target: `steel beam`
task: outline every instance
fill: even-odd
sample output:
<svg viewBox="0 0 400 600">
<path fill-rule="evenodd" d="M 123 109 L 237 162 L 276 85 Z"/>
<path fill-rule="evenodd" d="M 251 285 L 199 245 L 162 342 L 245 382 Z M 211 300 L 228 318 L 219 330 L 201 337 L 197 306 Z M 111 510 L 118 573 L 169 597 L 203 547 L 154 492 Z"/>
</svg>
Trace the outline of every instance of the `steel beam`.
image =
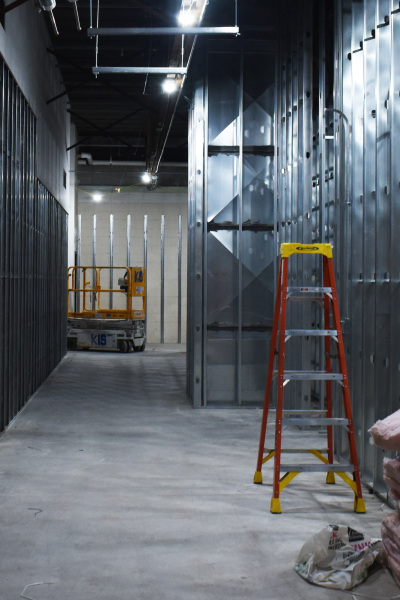
<svg viewBox="0 0 400 600">
<path fill-rule="evenodd" d="M 114 259 L 113 261 L 114 253 L 114 218 L 112 214 L 110 216 L 110 289 L 113 289 L 113 265 Z M 114 293 L 110 292 L 109 297 L 109 308 L 112 309 L 113 307 L 113 294 Z"/>
<path fill-rule="evenodd" d="M 11 11 L 20 6 L 28 1 L 29 0 L 15 0 L 15 1 L 6 6 L 0 10 L 0 18 L 7 13 Z"/>
<path fill-rule="evenodd" d="M 148 234 L 148 215 L 144 215 L 144 223 L 143 240 L 144 244 L 143 251 L 143 266 L 144 264 L 146 283 L 148 280 L 147 264 Z M 147 337 L 147 301 L 148 295 L 146 292 L 145 301 L 145 334 Z"/>
<path fill-rule="evenodd" d="M 97 131 L 103 132 L 105 128 L 102 128 L 96 125 L 92 122 L 79 115 L 68 109 L 67 108 L 67 112 L 68 112 L 73 116 L 85 122 L 92 127 L 96 128 Z M 109 132 L 109 136 L 121 142 L 128 147 L 129 147 L 134 150 L 137 150 L 132 145 L 127 142 L 126 142 L 121 138 L 110 133 Z M 76 146 L 80 144 L 77 143 L 72 146 L 68 148 L 67 147 L 67 151 Z"/>
<path fill-rule="evenodd" d="M 93 215 L 93 256 L 92 261 L 93 267 L 96 267 L 96 258 L 97 252 L 96 252 L 97 230 L 97 215 Z M 96 282 L 96 271 L 94 268 L 92 271 L 92 277 L 93 279 L 92 284 L 92 288 L 95 288 Z M 95 310 L 96 302 L 95 293 L 93 290 L 92 295 L 92 310 Z"/>
<path fill-rule="evenodd" d="M 161 333 L 160 338 L 161 343 L 164 343 L 164 331 L 165 309 L 165 215 L 162 215 L 161 218 L 161 312 L 160 316 L 161 326 Z"/>
<path fill-rule="evenodd" d="M 159 11 L 155 10 L 148 6 L 138 0 L 129 0 L 130 3 L 139 8 L 141 8 L 146 12 L 152 15 L 165 22 L 168 22 L 168 18 L 167 18 L 161 13 Z"/>
<path fill-rule="evenodd" d="M 81 258 L 82 236 L 82 215 L 80 214 L 78 215 L 77 232 L 77 249 L 76 266 L 81 267 Z M 76 312 L 80 312 L 80 292 L 76 292 L 75 307 Z M 80 271 L 79 268 L 76 272 L 76 279 L 75 283 L 77 288 L 80 289 Z"/>
<path fill-rule="evenodd" d="M 127 119 L 135 115 L 139 112 L 143 110 L 143 107 L 133 112 L 112 123 L 104 128 L 98 128 L 98 131 L 104 133 L 113 127 Z M 97 131 L 91 135 L 87 136 L 82 140 L 68 147 L 67 150 L 68 151 L 78 146 L 83 145 L 87 141 L 93 138 L 97 133 Z M 122 140 L 118 138 L 120 142 L 124 144 L 124 145 L 128 145 L 129 143 Z M 78 118 L 83 118 L 78 115 L 74 114 Z M 114 137 L 110 134 L 107 134 L 112 137 Z"/>
<path fill-rule="evenodd" d="M 214 35 L 223 34 L 228 34 L 239 35 L 239 27 L 149 27 L 147 28 L 88 28 L 87 33 L 88 37 L 99 36 L 126 36 L 149 35 L 189 35 L 210 34 Z"/>
<path fill-rule="evenodd" d="M 108 81 L 106 80 L 98 80 L 98 83 L 103 86 L 111 89 L 117 93 L 121 95 L 130 99 L 140 105 L 146 108 L 149 108 L 149 104 L 143 101 L 139 96 L 135 96 L 129 93 Z M 83 67 L 77 63 L 68 59 L 68 58 L 57 52 L 56 52 L 49 48 L 47 48 L 48 53 L 56 57 L 57 59 L 62 61 L 80 71 L 84 73 L 91 73 L 90 69 Z"/>
<path fill-rule="evenodd" d="M 182 343 L 182 333 L 181 329 L 182 323 L 182 215 L 179 215 L 178 220 L 178 343 Z"/>
<path fill-rule="evenodd" d="M 69 88 L 66 89 L 62 92 L 46 101 L 47 105 L 78 89 L 83 87 L 91 83 L 98 83 L 102 85 L 100 82 L 96 82 L 91 73 L 90 77 L 83 80 Z M 143 48 L 139 51 L 134 53 L 127 56 L 121 61 L 120 61 L 118 66 L 122 66 L 124 63 L 128 62 L 135 57 L 140 54 L 149 49 L 148 45 L 146 48 Z M 88 74 L 90 72 L 87 70 Z"/>
<path fill-rule="evenodd" d="M 127 267 L 131 266 L 131 217 L 130 213 L 127 217 Z"/>
</svg>

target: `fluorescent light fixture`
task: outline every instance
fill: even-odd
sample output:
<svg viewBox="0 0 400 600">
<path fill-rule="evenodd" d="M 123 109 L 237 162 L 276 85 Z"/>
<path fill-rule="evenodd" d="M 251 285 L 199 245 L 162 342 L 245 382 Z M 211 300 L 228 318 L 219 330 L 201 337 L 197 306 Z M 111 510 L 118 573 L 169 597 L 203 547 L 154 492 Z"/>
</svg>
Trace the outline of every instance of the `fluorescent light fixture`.
<svg viewBox="0 0 400 600">
<path fill-rule="evenodd" d="M 101 201 L 102 197 L 101 194 L 100 194 L 97 193 L 93 195 L 93 199 L 98 202 Z"/>
<path fill-rule="evenodd" d="M 194 24 L 195 20 L 195 13 L 189 10 L 183 11 L 185 10 L 181 10 L 178 16 L 178 23 L 183 27 L 188 27 Z"/>
<path fill-rule="evenodd" d="M 145 183 L 149 183 L 151 182 L 151 178 L 150 174 L 146 172 L 142 176 L 142 181 Z"/>
<path fill-rule="evenodd" d="M 164 82 L 162 88 L 163 86 L 163 89 L 164 93 L 169 94 L 174 93 L 177 89 L 177 85 L 176 80 L 171 78 L 167 78 Z"/>
</svg>

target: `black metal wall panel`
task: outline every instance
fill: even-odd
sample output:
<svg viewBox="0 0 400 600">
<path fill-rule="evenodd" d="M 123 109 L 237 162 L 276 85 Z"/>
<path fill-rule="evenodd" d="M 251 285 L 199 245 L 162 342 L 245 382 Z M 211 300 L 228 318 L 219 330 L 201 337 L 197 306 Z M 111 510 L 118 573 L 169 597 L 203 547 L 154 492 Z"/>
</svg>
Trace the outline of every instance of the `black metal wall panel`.
<svg viewBox="0 0 400 600">
<path fill-rule="evenodd" d="M 7 66 L 2 62 L 0 68 L 0 133 L 1 137 L 0 170 L 0 431 L 4 430 L 34 392 L 58 363 L 66 351 L 66 326 L 67 304 L 66 284 L 67 262 L 67 215 L 63 208 L 36 178 L 36 119 Z"/>
</svg>

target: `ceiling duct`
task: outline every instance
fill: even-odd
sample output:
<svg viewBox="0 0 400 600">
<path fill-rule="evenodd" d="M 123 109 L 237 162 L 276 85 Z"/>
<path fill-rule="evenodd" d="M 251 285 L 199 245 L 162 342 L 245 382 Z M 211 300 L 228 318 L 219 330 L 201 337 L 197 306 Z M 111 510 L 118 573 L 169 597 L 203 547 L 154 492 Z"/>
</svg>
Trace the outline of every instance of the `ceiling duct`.
<svg viewBox="0 0 400 600">
<path fill-rule="evenodd" d="M 97 166 L 123 166 L 142 167 L 146 167 L 146 161 L 115 161 L 111 159 L 109 160 L 94 160 L 91 153 L 82 153 L 78 155 L 78 164 L 85 164 Z M 167 161 L 162 163 L 162 167 L 176 167 L 187 168 L 188 164 L 187 162 L 169 162 Z"/>
</svg>

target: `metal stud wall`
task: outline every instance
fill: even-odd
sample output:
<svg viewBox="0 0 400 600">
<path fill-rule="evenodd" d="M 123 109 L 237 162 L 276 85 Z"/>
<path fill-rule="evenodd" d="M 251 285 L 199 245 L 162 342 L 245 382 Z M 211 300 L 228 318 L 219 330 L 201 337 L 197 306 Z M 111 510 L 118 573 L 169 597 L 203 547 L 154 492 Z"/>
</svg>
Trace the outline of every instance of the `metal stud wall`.
<svg viewBox="0 0 400 600">
<path fill-rule="evenodd" d="M 274 173 L 274 96 L 275 62 L 272 43 L 268 40 L 242 39 L 217 41 L 210 39 L 198 56 L 204 57 L 193 67 L 197 70 L 194 97 L 190 120 L 189 201 L 188 343 L 188 392 L 195 406 L 226 405 L 249 405 L 261 402 L 264 392 L 264 357 L 268 354 L 273 307 L 276 212 L 273 187 Z M 263 77 L 259 77 L 260 60 L 263 64 Z"/>
<path fill-rule="evenodd" d="M 400 168 L 398 159 L 400 132 L 400 68 L 397 60 L 400 35 L 400 4 L 391 0 L 325 1 L 283 4 L 283 14 L 291 14 L 291 21 L 280 20 L 277 50 L 277 168 L 278 242 L 330 242 L 334 248 L 335 271 L 352 396 L 355 425 L 363 480 L 378 492 L 387 493 L 383 478 L 383 453 L 370 445 L 368 430 L 374 422 L 399 408 L 400 370 L 400 323 L 397 317 L 400 265 L 395 243 L 400 214 Z M 293 364 L 302 356 L 303 368 L 320 368 L 323 351 L 318 342 L 293 340 L 288 358 Z M 324 407 L 325 390 L 314 383 L 308 391 L 303 384 L 301 389 L 293 385 L 287 394 L 292 408 Z M 318 267 L 311 259 L 292 260 L 291 285 L 303 285 L 321 280 Z M 294 308 L 289 318 L 306 328 L 319 327 L 320 315 L 316 307 L 308 312 L 302 307 L 301 314 Z M 347 440 L 337 431 L 336 452 L 343 457 L 347 456 Z"/>
<path fill-rule="evenodd" d="M 400 272 L 400 257 L 397 246 L 400 216 L 400 67 L 398 59 L 400 50 L 400 3 L 390 0 L 367 0 L 358 3 L 345 0 L 336 4 L 337 55 L 340 69 L 335 96 L 335 106 L 348 116 L 352 127 L 351 257 L 349 268 L 349 288 L 351 330 L 348 348 L 353 394 L 355 424 L 358 431 L 363 477 L 377 492 L 387 493 L 383 479 L 383 452 L 369 444 L 368 430 L 374 422 L 400 408 L 400 321 L 398 317 Z"/>
<path fill-rule="evenodd" d="M 329 242 L 333 245 L 336 277 L 362 475 L 376 491 L 384 493 L 381 452 L 369 444 L 368 430 L 372 424 L 400 407 L 400 321 L 397 314 L 400 297 L 400 255 L 396 247 L 400 217 L 400 5 L 398 0 L 302 0 L 280 3 L 281 15 L 276 22 L 275 63 L 275 104 L 271 119 L 274 129 L 275 160 L 270 165 L 271 180 L 266 184 L 272 194 L 274 244 L 265 243 L 257 251 L 272 252 L 268 280 L 272 292 L 279 245 L 283 242 Z M 214 403 L 212 389 L 225 388 L 231 405 L 243 403 L 243 392 L 252 382 L 260 360 L 244 346 L 244 295 L 233 303 L 223 300 L 231 290 L 243 289 L 245 247 L 245 139 L 244 135 L 245 53 L 234 51 L 225 57 L 219 56 L 198 65 L 190 124 L 189 196 L 188 393 L 196 407 Z M 321 369 L 323 350 L 318 340 L 290 340 L 287 349 L 288 368 Z M 325 387 L 313 383 L 288 386 L 285 398 L 289 407 L 303 409 L 325 406 Z M 317 262 L 311 257 L 292 258 L 288 285 L 318 285 L 322 276 Z M 321 316 L 318 307 L 305 308 L 294 302 L 287 327 L 320 328 Z M 216 151 L 210 153 L 210 146 L 229 131 L 231 139 L 220 143 L 239 147 L 238 153 L 222 154 L 219 165 L 212 164 Z M 215 196 L 223 213 L 217 220 L 237 223 L 239 227 L 215 234 L 212 209 Z M 268 57 L 255 58 L 266 90 L 270 85 Z M 235 323 L 230 335 L 210 331 L 213 321 Z M 230 313 L 224 318 L 213 316 L 212 292 Z M 336 433 L 336 452 L 346 458 L 346 438 Z M 265 120 L 261 113 L 253 118 L 253 131 L 259 131 Z M 226 274 L 225 282 L 217 289 L 213 278 L 215 273 Z M 258 351 L 267 365 L 268 351 L 260 345 Z M 230 261 L 223 258 L 223 242 L 230 251 Z M 243 355 L 249 358 L 252 368 L 243 369 Z M 211 378 L 213 368 L 222 362 L 231 369 L 217 369 Z M 270 292 L 264 289 L 265 307 L 270 305 Z M 218 115 L 218 102 L 224 102 L 225 110 Z M 260 196 L 255 203 L 260 210 L 264 205 Z M 266 323 L 271 310 L 263 315 Z M 224 202 L 229 195 L 234 201 Z M 220 74 L 213 79 L 216 68 Z"/>
<path fill-rule="evenodd" d="M 2 63 L 0 67 L 1 137 L 0 230 L 0 432 L 6 427 L 65 354 L 66 348 L 66 328 L 67 216 L 64 210 L 36 178 L 36 119 L 6 65 Z"/>
</svg>

